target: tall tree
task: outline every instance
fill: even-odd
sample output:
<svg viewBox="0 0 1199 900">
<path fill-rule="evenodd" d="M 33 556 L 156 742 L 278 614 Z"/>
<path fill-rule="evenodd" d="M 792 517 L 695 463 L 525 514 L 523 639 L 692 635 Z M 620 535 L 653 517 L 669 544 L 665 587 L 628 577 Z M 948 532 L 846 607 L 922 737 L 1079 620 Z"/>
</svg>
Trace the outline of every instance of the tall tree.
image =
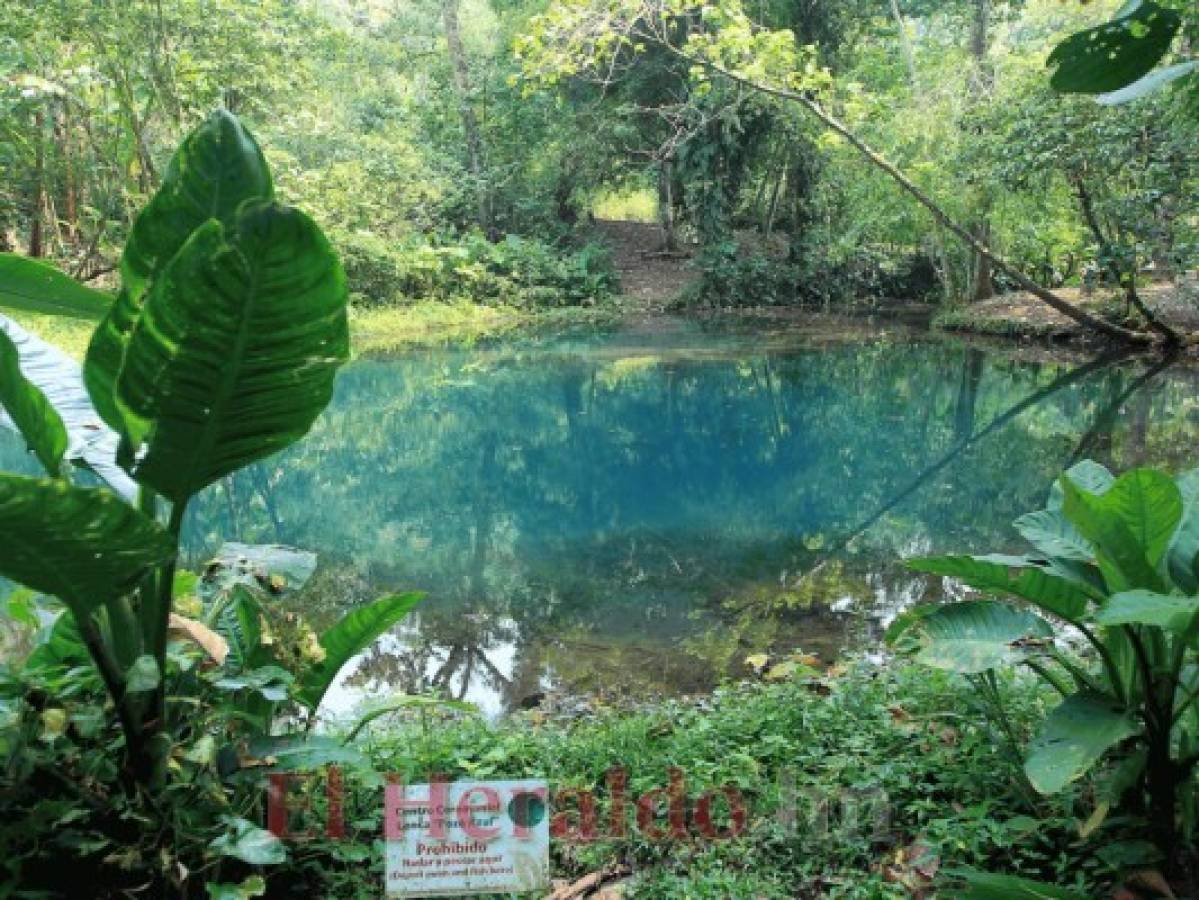
<svg viewBox="0 0 1199 900">
<path fill-rule="evenodd" d="M 483 135 L 474 108 L 474 95 L 467 56 L 462 40 L 459 19 L 459 0 L 442 0 L 442 14 L 448 53 L 451 65 L 454 88 L 457 96 L 464 135 L 466 155 L 468 169 L 475 184 L 478 226 L 486 233 L 491 234 L 494 230 L 491 187 L 488 182 Z"/>
</svg>

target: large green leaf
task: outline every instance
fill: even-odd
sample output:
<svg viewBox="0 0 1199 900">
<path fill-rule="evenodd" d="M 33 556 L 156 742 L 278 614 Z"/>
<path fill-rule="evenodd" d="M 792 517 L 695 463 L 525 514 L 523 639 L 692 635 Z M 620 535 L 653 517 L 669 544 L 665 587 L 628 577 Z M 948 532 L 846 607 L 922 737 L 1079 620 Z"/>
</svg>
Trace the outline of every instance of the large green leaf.
<svg viewBox="0 0 1199 900">
<path fill-rule="evenodd" d="M 1149 625 L 1180 633 L 1185 632 L 1199 611 L 1199 598 L 1164 594 L 1142 590 L 1135 590 L 1117 594 L 1111 597 L 1095 617 L 1099 623 L 1110 626 L 1133 624 Z"/>
<path fill-rule="evenodd" d="M 940 607 L 911 626 L 920 644 L 915 660 L 931 667 L 966 674 L 974 674 L 1017 662 L 1026 655 L 1026 643 L 1051 639 L 1053 632 L 1048 623 L 1031 612 L 995 601 L 968 601 Z"/>
<path fill-rule="evenodd" d="M 370 768 L 370 761 L 361 753 L 341 740 L 331 737 L 293 734 L 277 736 L 258 736 L 251 739 L 246 748 L 246 754 L 257 762 L 264 762 L 269 766 L 283 771 L 302 772 L 320 769 L 330 765 L 342 765 L 362 769 Z"/>
<path fill-rule="evenodd" d="M 1080 533 L 1096 545 L 1099 564 L 1112 592 L 1141 587 L 1160 591 L 1164 587 L 1156 569 L 1182 517 L 1183 503 L 1179 489 L 1169 477 L 1153 470 L 1139 469 L 1123 474 L 1104 495 L 1095 495 L 1080 489 L 1067 478 L 1062 479 L 1064 494 L 1063 512 Z"/>
<path fill-rule="evenodd" d="M 1061 511 L 1046 509 L 1022 516 L 1015 521 L 1014 526 L 1021 535 L 1040 552 L 1051 558 L 1066 559 L 1083 562 L 1092 562 L 1095 557 L 1095 546 L 1077 531 Z"/>
<path fill-rule="evenodd" d="M 1062 475 L 1079 488 L 1092 494 L 1101 495 L 1107 492 L 1115 482 L 1115 477 L 1106 467 L 1092 460 L 1083 460 L 1068 468 Z M 1060 511 L 1064 503 L 1063 479 L 1059 478 L 1051 487 L 1047 504 L 1048 511 Z"/>
<path fill-rule="evenodd" d="M 225 475 L 284 448 L 304 436 L 331 397 L 336 370 L 349 355 L 345 277 L 338 260 L 318 227 L 301 212 L 264 201 L 245 205 L 232 232 L 214 220 L 197 230 L 154 284 L 129 343 L 117 385 L 117 398 L 125 413 L 133 446 L 145 449 L 133 473 L 137 480 L 179 503 Z"/>
<path fill-rule="evenodd" d="M 10 309 L 97 321 L 106 314 L 113 301 L 111 295 L 87 287 L 52 266 L 36 260 L 7 253 L 0 253 L 0 306 Z"/>
<path fill-rule="evenodd" d="M 151 568 L 168 560 L 175 553 L 172 540 L 160 526 L 106 490 L 80 488 L 58 481 L 0 474 L 0 561 L 0 574 L 38 591 L 60 598 L 78 617 L 123 594 Z"/>
<path fill-rule="evenodd" d="M 66 429 L 61 418 L 41 391 L 26 378 L 21 370 L 18 349 L 5 332 L 0 329 L 0 404 L 48 473 L 56 478 L 60 473 L 62 460 L 66 452 L 68 441 Z"/>
<path fill-rule="evenodd" d="M 365 650 L 379 637 L 407 614 L 424 596 L 419 593 L 404 593 L 383 598 L 350 613 L 321 637 L 320 642 L 325 652 L 324 660 L 307 671 L 301 681 L 297 698 L 312 710 L 319 708 L 321 700 L 343 666 L 355 656 Z"/>
<path fill-rule="evenodd" d="M 1194 564 L 1199 551 L 1199 468 L 1178 476 L 1176 483 L 1183 498 L 1184 512 L 1167 552 L 1167 564 L 1170 575 L 1176 584 L 1188 593 L 1199 591 L 1199 574 L 1195 570 Z"/>
<path fill-rule="evenodd" d="M 255 139 L 230 112 L 217 110 L 185 139 L 168 166 L 162 186 L 134 222 L 120 265 L 123 288 L 93 336 L 88 352 L 85 371 L 88 389 L 99 413 L 110 426 L 123 434 L 126 428 L 113 394 L 127 345 L 151 283 L 180 250 L 195 230 L 210 220 L 232 225 L 242 204 L 250 200 L 273 198 L 273 188 L 268 166 Z"/>
<path fill-rule="evenodd" d="M 1139 732 L 1137 721 L 1107 695 L 1084 691 L 1068 697 L 1048 715 L 1039 733 L 1030 745 L 1024 768 L 1031 785 L 1042 794 L 1053 794 L 1063 789 L 1066 785 L 1086 772 L 1109 748 Z"/>
<path fill-rule="evenodd" d="M 16 348 L 22 373 L 27 380 L 41 391 L 62 420 L 68 435 L 66 457 L 74 463 L 87 467 L 123 496 L 132 500 L 138 487 L 116 461 L 119 440 L 116 434 L 103 423 L 92 404 L 84 385 L 80 365 L 63 351 L 38 337 L 5 316 L 0 315 L 0 330 L 6 334 Z M 0 425 L 9 426 L 11 422 L 0 415 Z"/>
<path fill-rule="evenodd" d="M 1049 64 L 1058 66 L 1051 78 L 1051 85 L 1058 91 L 1092 94 L 1115 91 L 1132 84 L 1148 74 L 1166 54 L 1181 25 L 1179 13 L 1148 0 L 1128 5 L 1120 16 L 1104 24 L 1076 33 L 1055 48 L 1048 59 Z"/>
<path fill-rule="evenodd" d="M 210 600 L 239 584 L 264 590 L 275 596 L 297 590 L 309 581 L 317 569 L 317 554 L 282 545 L 225 542 L 213 558 L 205 564 L 201 596 Z"/>
<path fill-rule="evenodd" d="M 1022 557 L 988 556 L 946 556 L 942 557 L 910 559 L 906 564 L 913 570 L 956 578 L 981 591 L 1005 593 L 1024 599 L 1053 614 L 1070 621 L 1078 621 L 1085 615 L 1091 594 L 1086 586 L 1051 573 L 1037 561 Z"/>
<path fill-rule="evenodd" d="M 266 830 L 245 819 L 236 817 L 224 817 L 227 832 L 210 842 L 210 850 L 217 855 L 233 857 L 251 865 L 275 865 L 285 862 L 287 858 L 286 848 L 280 839 Z"/>
<path fill-rule="evenodd" d="M 1016 876 L 992 873 L 963 868 L 945 870 L 944 875 L 963 883 L 958 887 L 952 887 L 942 892 L 945 897 L 963 900 L 1086 900 L 1085 896 L 1074 891 L 1053 885 Z"/>
<path fill-rule="evenodd" d="M 39 636 L 38 643 L 25 661 L 25 668 L 36 669 L 52 666 L 63 666 L 68 667 L 86 665 L 90 662 L 90 657 L 79 630 L 78 623 L 74 615 L 65 611 L 58 614 L 51 625 Z"/>
</svg>

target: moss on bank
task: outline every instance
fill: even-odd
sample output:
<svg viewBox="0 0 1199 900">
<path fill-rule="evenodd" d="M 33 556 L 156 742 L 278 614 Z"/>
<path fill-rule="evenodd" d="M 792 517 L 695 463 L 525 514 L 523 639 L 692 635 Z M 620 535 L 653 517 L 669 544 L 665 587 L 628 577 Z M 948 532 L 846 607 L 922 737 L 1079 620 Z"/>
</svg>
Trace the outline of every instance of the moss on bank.
<svg viewBox="0 0 1199 900">
<path fill-rule="evenodd" d="M 403 306 L 384 306 L 365 309 L 351 308 L 350 319 L 354 352 L 360 354 L 409 348 L 471 342 L 532 329 L 553 329 L 592 324 L 600 325 L 618 321 L 624 313 L 615 303 L 592 307 L 570 307 L 530 310 L 506 306 L 487 306 L 464 300 L 456 303 L 426 302 Z M 83 359 L 96 323 L 86 320 L 6 309 L 0 305 L 0 312 L 77 359 Z"/>
</svg>

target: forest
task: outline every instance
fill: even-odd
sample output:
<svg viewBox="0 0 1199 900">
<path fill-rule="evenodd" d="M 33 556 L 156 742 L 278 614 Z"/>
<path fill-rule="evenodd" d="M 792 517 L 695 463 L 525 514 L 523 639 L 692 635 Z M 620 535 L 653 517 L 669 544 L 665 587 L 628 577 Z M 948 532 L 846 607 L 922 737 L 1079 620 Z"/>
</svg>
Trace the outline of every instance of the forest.
<svg viewBox="0 0 1199 900">
<path fill-rule="evenodd" d="M 0 25 L 0 897 L 198 898 L 512 896 L 553 898 L 1166 898 L 1199 896 L 1199 55 L 1199 7 L 1186 0 L 6 0 Z"/>
</svg>

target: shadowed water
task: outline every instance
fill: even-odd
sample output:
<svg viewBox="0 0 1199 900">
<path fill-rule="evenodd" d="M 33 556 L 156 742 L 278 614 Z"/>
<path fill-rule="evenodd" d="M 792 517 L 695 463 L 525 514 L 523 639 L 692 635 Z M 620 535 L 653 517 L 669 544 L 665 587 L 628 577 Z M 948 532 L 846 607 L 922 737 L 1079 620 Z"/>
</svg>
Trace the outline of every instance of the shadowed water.
<svg viewBox="0 0 1199 900">
<path fill-rule="evenodd" d="M 224 540 L 285 543 L 318 551 L 321 569 L 298 601 L 318 625 L 340 609 L 390 590 L 421 589 L 429 594 L 419 613 L 362 659 L 330 697 L 334 711 L 346 711 L 364 696 L 437 688 L 499 712 L 548 693 L 639 697 L 700 691 L 743 672 L 746 655 L 802 649 L 828 660 L 847 645 L 870 641 L 894 610 L 941 590 L 931 580 L 904 572 L 900 557 L 932 551 L 997 551 L 1015 545 L 1009 522 L 1041 504 L 1051 480 L 1072 461 L 1085 455 L 1121 468 L 1144 462 L 1182 467 L 1199 431 L 1197 375 L 1187 370 L 1153 371 L 1143 362 L 1037 363 L 951 341 L 906 334 L 837 340 L 802 334 L 714 334 L 679 326 L 420 351 L 357 361 L 343 370 L 332 405 L 302 444 L 217 486 L 193 505 L 184 529 L 189 556 L 197 562 Z"/>
</svg>

